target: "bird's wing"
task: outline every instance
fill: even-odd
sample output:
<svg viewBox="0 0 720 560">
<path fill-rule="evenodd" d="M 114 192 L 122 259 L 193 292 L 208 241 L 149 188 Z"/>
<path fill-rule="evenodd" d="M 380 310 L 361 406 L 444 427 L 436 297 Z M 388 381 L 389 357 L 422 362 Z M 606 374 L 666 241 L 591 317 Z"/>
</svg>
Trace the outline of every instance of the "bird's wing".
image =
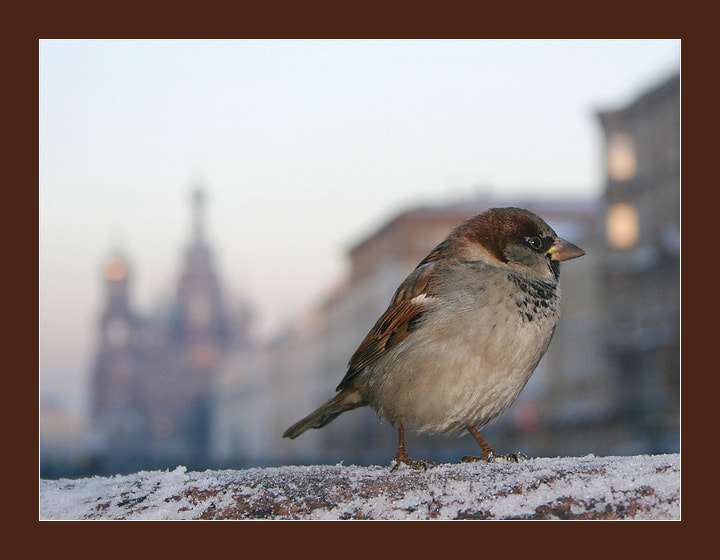
<svg viewBox="0 0 720 560">
<path fill-rule="evenodd" d="M 428 304 L 431 299 L 436 278 L 437 261 L 423 262 L 406 279 L 399 287 L 395 293 L 388 308 L 372 328 L 349 361 L 347 373 L 337 388 L 338 391 L 347 388 L 354 377 L 365 368 L 373 364 L 380 356 L 406 338 L 417 327 Z"/>
</svg>

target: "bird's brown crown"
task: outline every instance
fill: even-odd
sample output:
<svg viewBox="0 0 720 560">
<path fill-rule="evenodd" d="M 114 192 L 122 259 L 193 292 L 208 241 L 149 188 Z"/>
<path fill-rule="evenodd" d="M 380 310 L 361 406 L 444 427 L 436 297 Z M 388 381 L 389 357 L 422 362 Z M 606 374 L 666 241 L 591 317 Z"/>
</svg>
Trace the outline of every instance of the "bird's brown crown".
<svg viewBox="0 0 720 560">
<path fill-rule="evenodd" d="M 523 209 L 514 207 L 493 208 L 468 219 L 453 230 L 445 241 L 438 245 L 426 258 L 423 263 L 454 257 L 473 260 L 479 250 L 501 263 L 508 263 L 506 248 L 510 245 L 523 243 L 526 239 L 537 236 L 543 239 L 556 237 L 555 233 L 543 220 L 533 213 Z"/>
<path fill-rule="evenodd" d="M 510 207 L 506 208 L 493 208 L 474 217 L 462 224 L 458 229 L 458 235 L 472 242 L 478 242 L 496 258 L 502 262 L 507 262 L 507 255 L 504 249 L 509 245 L 520 244 L 529 238 L 536 237 L 545 238 L 550 237 L 555 238 L 556 234 L 543 220 L 536 215 L 524 209 Z"/>
</svg>

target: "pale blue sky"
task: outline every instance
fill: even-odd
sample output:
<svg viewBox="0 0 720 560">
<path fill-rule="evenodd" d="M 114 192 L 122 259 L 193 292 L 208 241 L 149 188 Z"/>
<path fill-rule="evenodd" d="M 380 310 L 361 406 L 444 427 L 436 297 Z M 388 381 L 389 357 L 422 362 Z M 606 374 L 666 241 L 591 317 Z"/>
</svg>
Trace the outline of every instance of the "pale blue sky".
<svg viewBox="0 0 720 560">
<path fill-rule="evenodd" d="M 594 111 L 621 105 L 680 68 L 679 40 L 377 40 L 133 41 L 41 41 L 39 62 L 40 294 L 41 379 L 43 394 L 51 394 L 78 409 L 85 403 L 87 378 L 96 341 L 94 328 L 103 302 L 101 266 L 115 246 L 126 252 L 133 268 L 133 301 L 141 312 L 173 290 L 190 229 L 190 189 L 198 181 L 208 189 L 208 233 L 227 292 L 253 300 L 266 331 L 303 312 L 344 277 L 346 249 L 400 209 L 423 202 L 440 203 L 468 196 L 480 188 L 501 195 L 593 197 L 602 192 L 601 134 Z"/>
</svg>

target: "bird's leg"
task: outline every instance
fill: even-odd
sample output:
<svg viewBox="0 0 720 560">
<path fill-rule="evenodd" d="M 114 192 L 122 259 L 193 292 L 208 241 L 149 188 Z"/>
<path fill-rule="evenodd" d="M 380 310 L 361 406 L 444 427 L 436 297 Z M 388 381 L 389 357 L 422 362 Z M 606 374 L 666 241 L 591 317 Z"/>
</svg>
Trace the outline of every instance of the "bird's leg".
<svg viewBox="0 0 720 560">
<path fill-rule="evenodd" d="M 482 453 L 481 457 L 470 456 L 466 456 L 461 459 L 461 462 L 469 462 L 484 461 L 488 462 L 497 457 L 501 457 L 513 461 L 518 462 L 520 458 L 525 458 L 524 456 L 516 454 L 510 454 L 503 456 L 496 453 L 485 440 L 476 428 L 469 426 L 467 429 L 473 436 L 482 449 Z"/>
<path fill-rule="evenodd" d="M 404 428 L 403 424 L 399 424 L 398 429 L 398 447 L 395 460 L 395 464 L 392 469 L 392 471 L 396 470 L 400 464 L 404 464 L 414 469 L 426 469 L 430 466 L 434 466 L 436 464 L 430 461 L 411 459 L 406 451 L 404 439 Z"/>
<path fill-rule="evenodd" d="M 467 427 L 468 430 L 473 436 L 482 449 L 482 453 L 481 457 L 473 457 L 469 456 L 462 459 L 463 462 L 477 460 L 489 461 L 492 457 L 496 455 L 490 446 L 475 427 Z"/>
</svg>

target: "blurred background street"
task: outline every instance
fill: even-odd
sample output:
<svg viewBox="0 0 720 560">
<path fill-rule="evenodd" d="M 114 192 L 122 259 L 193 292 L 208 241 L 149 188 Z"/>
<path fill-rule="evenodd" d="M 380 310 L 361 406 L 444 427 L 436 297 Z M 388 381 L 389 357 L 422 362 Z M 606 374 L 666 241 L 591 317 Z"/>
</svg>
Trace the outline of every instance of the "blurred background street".
<svg viewBox="0 0 720 560">
<path fill-rule="evenodd" d="M 680 450 L 680 40 L 310 40 L 96 41 L 40 41 L 40 395 L 40 473 L 45 479 L 184 467 L 194 469 L 322 463 L 387 464 L 395 455 L 396 434 L 367 407 L 343 415 L 330 425 L 292 441 L 280 438 L 284 429 L 331 396 L 352 353 L 385 308 L 396 287 L 438 241 L 461 221 L 492 206 L 521 206 L 538 213 L 563 237 L 582 247 L 587 255 L 562 267 L 562 317 L 549 351 L 514 405 L 483 432 L 496 450 L 536 456 L 666 453 Z M 437 461 L 454 461 L 477 450 L 472 439 L 410 436 L 406 441 L 411 455 Z"/>
</svg>

